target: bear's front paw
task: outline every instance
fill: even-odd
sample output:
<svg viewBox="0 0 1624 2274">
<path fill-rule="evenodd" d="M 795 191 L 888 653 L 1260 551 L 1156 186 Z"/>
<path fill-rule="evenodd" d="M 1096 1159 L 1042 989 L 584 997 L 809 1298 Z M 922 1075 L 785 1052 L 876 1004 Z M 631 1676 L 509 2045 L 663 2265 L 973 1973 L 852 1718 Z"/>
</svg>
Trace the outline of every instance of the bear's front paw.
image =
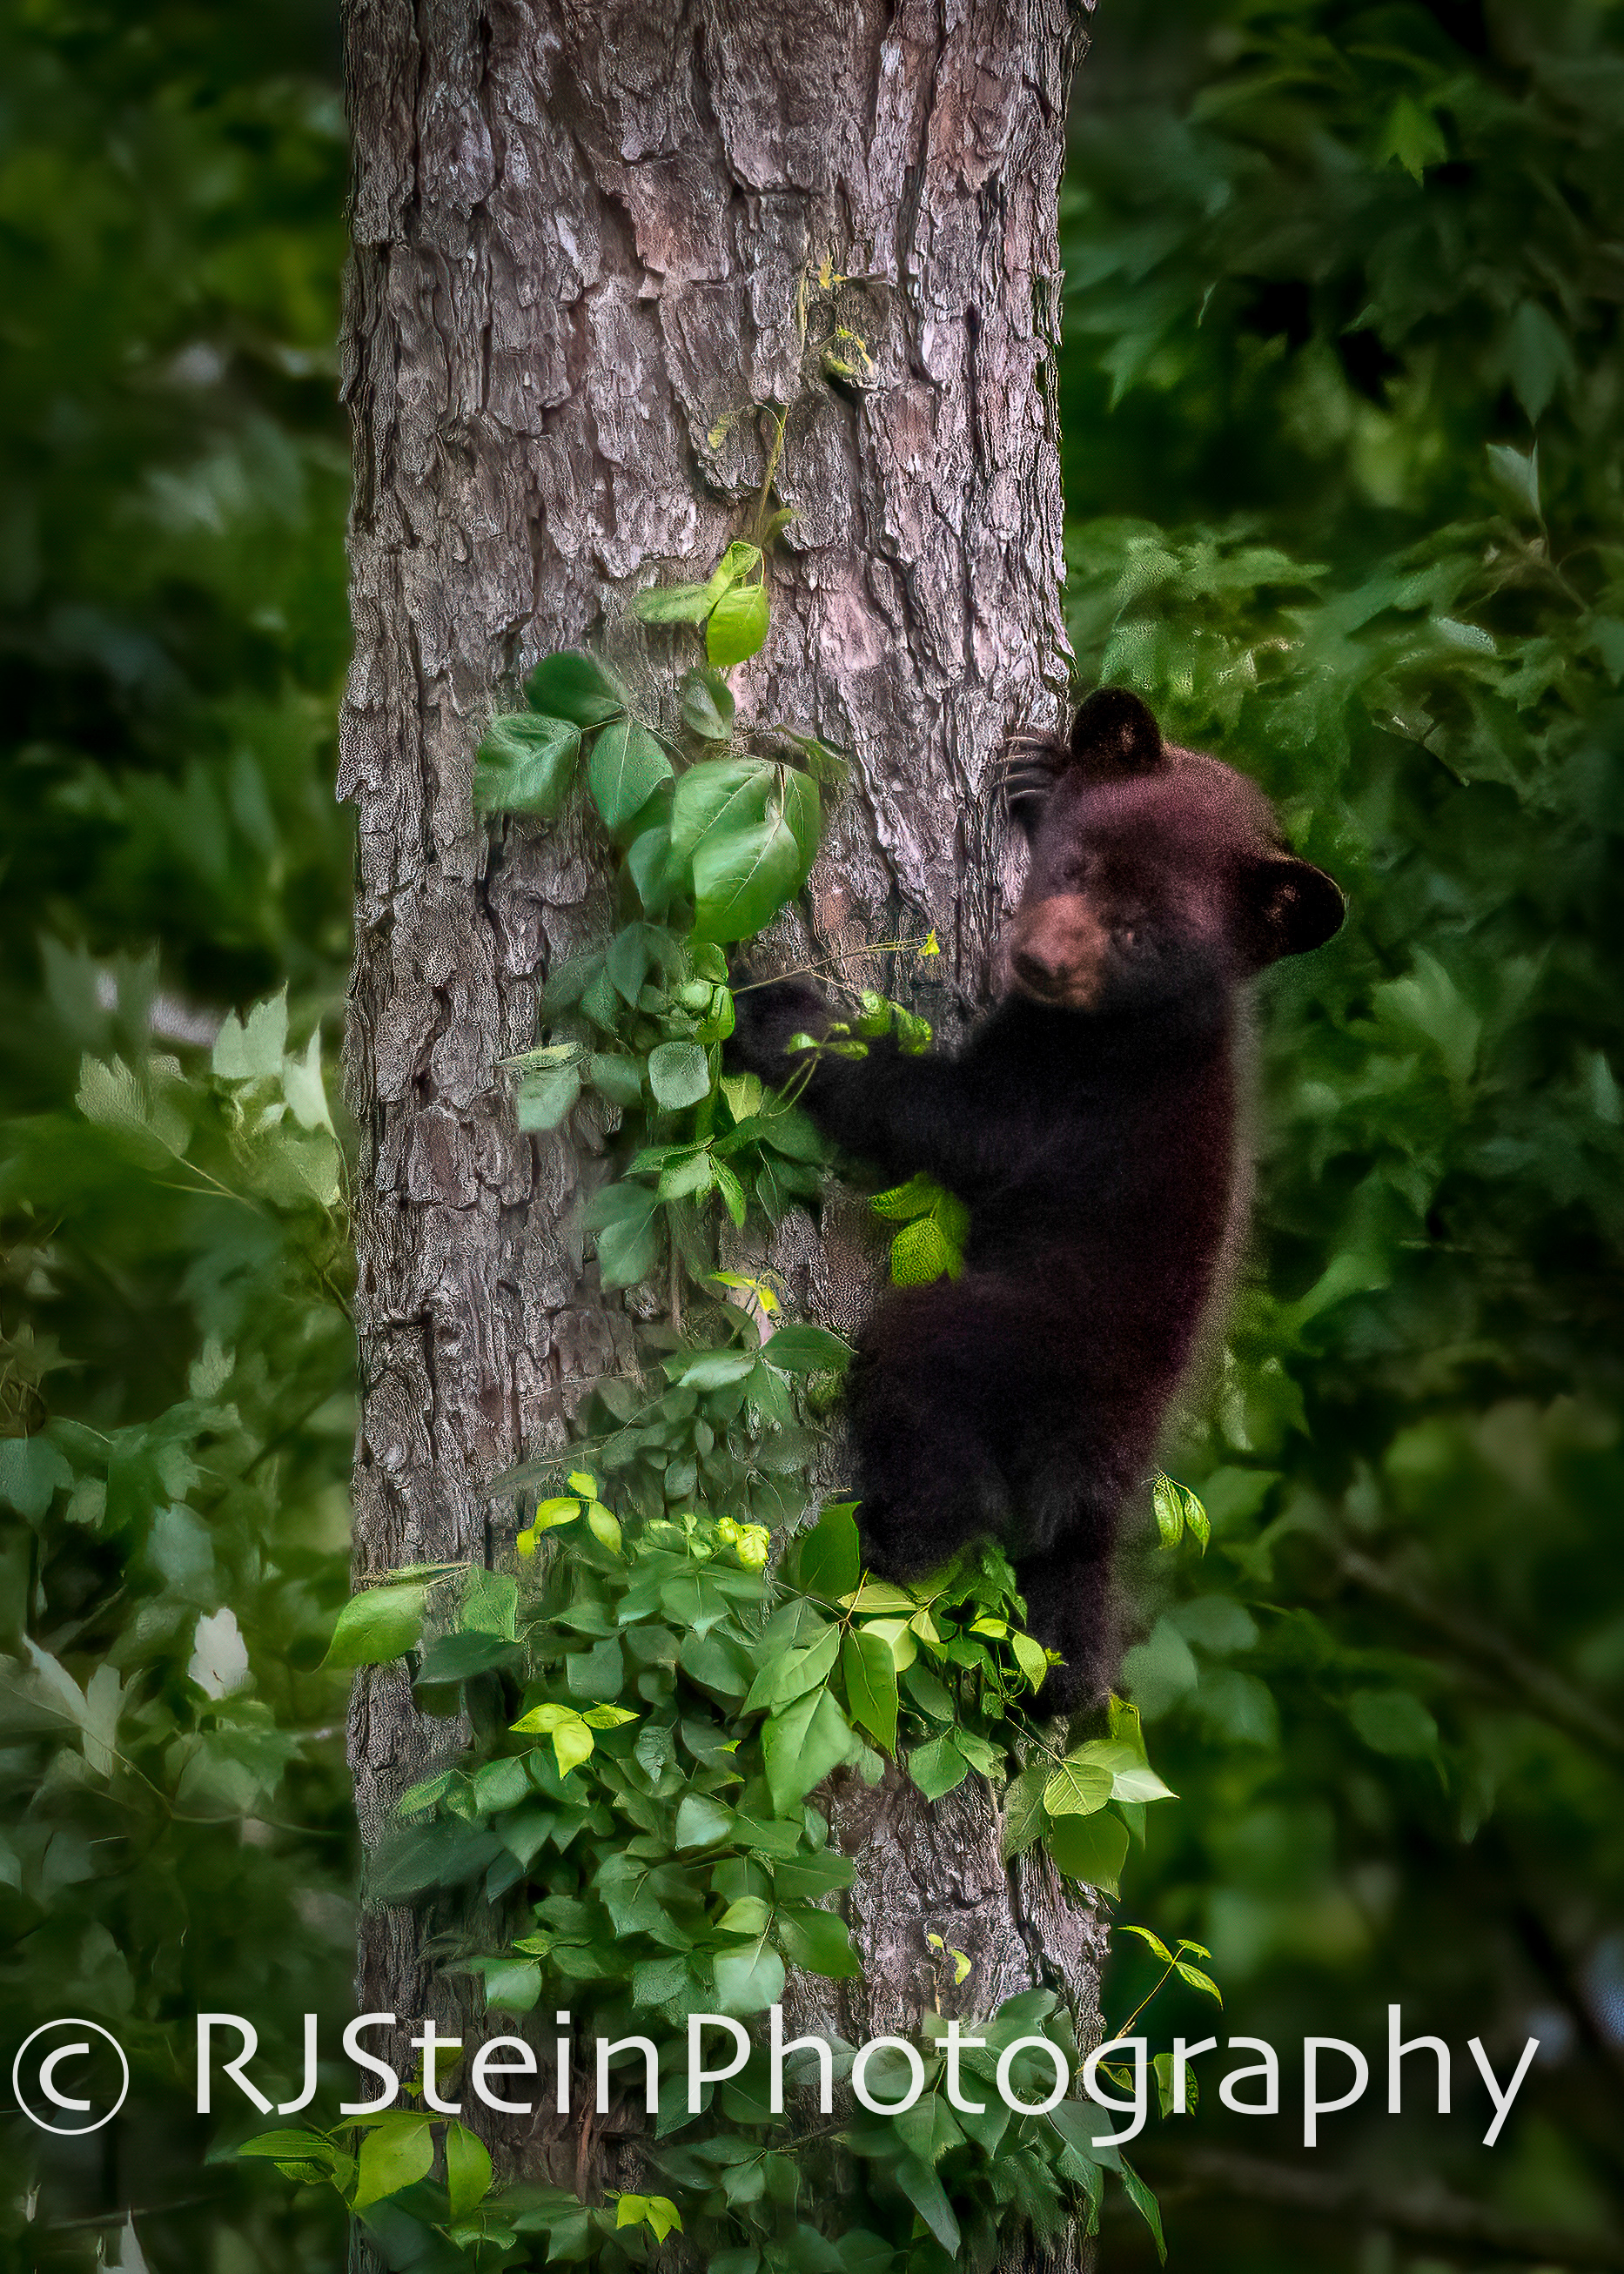
<svg viewBox="0 0 1624 2274">
<path fill-rule="evenodd" d="M 738 1068 L 755 1073 L 776 1087 L 786 1080 L 795 1063 L 794 1055 L 786 1055 L 789 1043 L 801 1033 L 821 1038 L 833 1016 L 830 1005 L 815 990 L 793 981 L 747 983 L 735 997 L 735 1029 L 726 1046 L 726 1059 Z"/>
</svg>

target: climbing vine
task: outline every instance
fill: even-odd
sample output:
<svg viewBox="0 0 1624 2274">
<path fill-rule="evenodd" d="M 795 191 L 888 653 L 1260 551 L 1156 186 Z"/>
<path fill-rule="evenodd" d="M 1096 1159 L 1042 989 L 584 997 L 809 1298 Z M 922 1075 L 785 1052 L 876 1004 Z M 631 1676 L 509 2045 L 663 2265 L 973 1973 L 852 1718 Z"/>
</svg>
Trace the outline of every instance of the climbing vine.
<svg viewBox="0 0 1624 2274">
<path fill-rule="evenodd" d="M 1004 2001 L 964 2061 L 992 2092 L 976 2114 L 950 2095 L 941 2016 L 926 2016 L 916 2095 L 894 2061 L 883 2105 L 808 2131 L 801 2073 L 777 2107 L 759 2029 L 742 2069 L 691 2108 L 680 2085 L 694 2014 L 758 2021 L 782 1999 L 789 1967 L 838 1979 L 861 1969 L 834 1897 L 854 1878 L 812 1795 L 837 1768 L 879 1783 L 891 1758 L 931 1801 L 980 1774 L 999 1790 L 1006 1860 L 1042 1841 L 1062 1872 L 1112 1894 L 1147 1805 L 1171 1796 L 1147 1760 L 1135 1709 L 1113 1699 L 1108 1734 L 1061 1750 L 1037 1718 L 1050 1655 L 1027 1632 L 1012 1570 L 990 1544 L 912 1587 L 864 1571 L 853 1502 L 807 1503 L 818 1422 L 853 1352 L 837 1334 L 786 1318 L 772 1278 L 726 1269 L 718 1233 L 817 1196 L 831 1148 L 794 1102 L 819 1054 L 861 1055 L 879 1034 L 920 1051 L 931 1030 L 904 1006 L 863 990 L 778 1094 L 722 1064 L 735 1012 L 725 948 L 758 934 L 805 885 L 840 753 L 793 726 L 742 727 L 724 672 L 761 646 L 770 613 L 760 547 L 735 543 L 706 583 L 655 587 L 635 605 L 645 622 L 702 627 L 708 659 L 680 676 L 670 732 L 605 663 L 577 652 L 545 657 L 525 682 L 530 709 L 494 720 L 479 749 L 473 793 L 485 811 L 555 817 L 581 779 L 620 855 L 620 924 L 605 946 L 548 975 L 536 1044 L 508 1063 L 521 1127 L 554 1129 L 588 1097 L 623 1145 L 623 1167 L 582 1213 L 607 1288 L 670 1273 L 671 1324 L 646 1332 L 664 1382 L 600 1380 L 579 1413 L 577 1437 L 491 1480 L 521 1516 L 507 1568 L 441 1566 L 400 1573 L 354 1597 L 337 1622 L 329 1665 L 381 1663 L 411 1653 L 423 1710 L 469 1717 L 470 1754 L 405 1792 L 370 1871 L 374 1900 L 409 1904 L 455 1890 L 484 1899 L 432 1945 L 443 1968 L 477 1979 L 492 2014 L 560 2007 L 563 2072 L 590 2077 L 584 2045 L 635 2035 L 662 2084 L 643 2155 L 649 2188 L 592 2206 L 558 2187 L 494 2186 L 489 2154 L 426 2078 L 426 2105 L 262 2135 L 242 2150 L 335 2187 L 396 2263 L 415 2258 L 424 2226 L 489 2265 L 510 2263 L 545 2234 L 549 2260 L 627 2268 L 680 2229 L 724 2274 L 867 2274 L 993 2263 L 1011 2223 L 1049 2237 L 1076 2218 L 1094 2232 L 1107 2170 L 1160 2232 L 1154 2202 L 1108 2136 L 1115 2117 L 1092 2100 L 1053 2097 L 1046 2038 L 1073 2080 L 1082 2055 L 1056 1994 L 1041 1988 Z M 906 1284 L 958 1271 L 966 1218 L 956 1197 L 919 1177 L 874 1202 L 896 1230 L 891 1274 Z M 834 2042 L 832 2082 L 848 2084 L 857 2048 Z M 962 1980 L 969 1962 L 935 1936 L 930 1945 Z"/>
</svg>

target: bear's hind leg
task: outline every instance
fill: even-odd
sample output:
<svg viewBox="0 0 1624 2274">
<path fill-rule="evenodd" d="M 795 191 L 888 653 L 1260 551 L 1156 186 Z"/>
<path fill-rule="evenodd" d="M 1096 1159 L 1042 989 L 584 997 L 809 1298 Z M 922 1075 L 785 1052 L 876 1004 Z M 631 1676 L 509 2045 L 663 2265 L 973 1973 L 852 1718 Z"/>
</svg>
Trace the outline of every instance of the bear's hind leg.
<svg viewBox="0 0 1624 2274">
<path fill-rule="evenodd" d="M 1096 1539 L 1061 1541 L 1039 1555 L 1017 1562 L 1017 1577 L 1027 1607 L 1027 1629 L 1048 1648 L 1058 1653 L 1063 1662 L 1052 1667 L 1031 1709 L 1039 1713 L 1071 1713 L 1101 1701 L 1112 1685 L 1119 1656 L 1109 1552 L 1102 1552 Z"/>
<path fill-rule="evenodd" d="M 959 1288 L 940 1283 L 893 1295 L 876 1315 L 852 1375 L 849 1406 L 861 1497 L 858 1518 L 865 1555 L 876 1572 L 898 1578 L 918 1577 L 937 1567 L 973 1539 L 1007 1532 L 1013 1506 L 992 1428 L 996 1403 L 989 1400 L 986 1369 L 977 1366 Z"/>
</svg>

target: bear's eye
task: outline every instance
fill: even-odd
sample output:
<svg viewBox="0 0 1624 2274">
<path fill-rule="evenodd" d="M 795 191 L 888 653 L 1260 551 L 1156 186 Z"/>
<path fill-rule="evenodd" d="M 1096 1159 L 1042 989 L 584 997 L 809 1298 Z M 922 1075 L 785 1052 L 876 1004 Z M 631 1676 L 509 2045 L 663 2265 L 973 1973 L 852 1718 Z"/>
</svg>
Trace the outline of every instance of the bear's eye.
<svg viewBox="0 0 1624 2274">
<path fill-rule="evenodd" d="M 1112 928 L 1119 945 L 1129 947 L 1135 945 L 1139 938 L 1139 930 L 1133 922 L 1120 922 Z"/>
</svg>

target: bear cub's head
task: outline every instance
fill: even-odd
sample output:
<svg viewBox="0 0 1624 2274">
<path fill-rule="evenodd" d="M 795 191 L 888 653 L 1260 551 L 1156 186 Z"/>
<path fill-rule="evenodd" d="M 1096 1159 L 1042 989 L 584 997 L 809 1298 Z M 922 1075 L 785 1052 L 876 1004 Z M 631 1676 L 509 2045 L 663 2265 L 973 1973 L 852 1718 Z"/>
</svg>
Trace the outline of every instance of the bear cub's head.
<svg viewBox="0 0 1624 2274">
<path fill-rule="evenodd" d="M 1067 740 L 1041 744 L 1019 759 L 1010 782 L 1010 806 L 1031 844 L 1030 872 L 1003 955 L 1004 988 L 1044 1006 L 1105 1017 L 1143 1014 L 1165 1005 L 1218 1005 L 1238 983 L 1282 955 L 1304 953 L 1328 941 L 1343 922 L 1344 900 L 1333 879 L 1286 848 L 1268 801 L 1251 781 L 1218 759 L 1165 744 L 1151 711 L 1127 689 L 1100 689 L 1082 704 Z"/>
</svg>

